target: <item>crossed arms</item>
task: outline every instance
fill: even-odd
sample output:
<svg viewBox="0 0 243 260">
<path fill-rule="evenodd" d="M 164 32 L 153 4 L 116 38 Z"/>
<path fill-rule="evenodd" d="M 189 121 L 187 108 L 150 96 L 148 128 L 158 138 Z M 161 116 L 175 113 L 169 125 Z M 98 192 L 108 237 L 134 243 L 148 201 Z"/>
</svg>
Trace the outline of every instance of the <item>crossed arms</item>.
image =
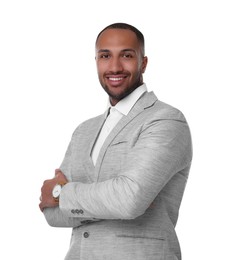
<svg viewBox="0 0 243 260">
<path fill-rule="evenodd" d="M 51 192 L 55 184 L 59 182 L 67 179 L 61 170 L 56 171 L 56 175 L 53 179 L 45 181 L 42 188 L 42 200 L 40 204 L 40 208 L 44 213 L 49 224 L 53 226 L 72 227 L 79 226 L 84 220 L 113 219 L 133 219 L 143 214 L 151 204 L 158 194 L 174 175 L 190 165 L 192 154 L 190 132 L 187 123 L 182 120 L 160 120 L 156 119 L 148 123 L 143 129 L 134 145 L 129 151 L 126 157 L 123 170 L 115 177 L 102 182 L 95 182 L 90 184 L 78 182 L 69 182 L 63 187 L 59 202 L 53 201 Z M 69 146 L 69 157 L 72 153 L 72 146 Z M 74 214 L 73 209 L 77 209 L 77 214 Z"/>
</svg>

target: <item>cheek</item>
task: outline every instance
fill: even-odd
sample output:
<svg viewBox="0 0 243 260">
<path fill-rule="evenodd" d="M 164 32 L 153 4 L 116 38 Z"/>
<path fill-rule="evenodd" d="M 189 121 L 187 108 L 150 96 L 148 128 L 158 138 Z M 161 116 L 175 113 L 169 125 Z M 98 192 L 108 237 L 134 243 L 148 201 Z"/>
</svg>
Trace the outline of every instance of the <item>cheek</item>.
<svg viewBox="0 0 243 260">
<path fill-rule="evenodd" d="M 96 67 L 99 74 L 102 70 L 102 66 L 98 63 L 97 62 Z"/>
<path fill-rule="evenodd" d="M 125 63 L 124 61 L 123 65 L 123 69 L 128 71 L 132 74 L 136 74 L 139 73 L 139 72 L 141 69 L 138 63 Z"/>
<path fill-rule="evenodd" d="M 133 66 L 130 70 L 131 74 L 133 74 L 133 77 L 137 78 L 139 76 L 143 73 L 142 68 L 142 67 L 137 64 L 135 65 L 137 66 Z"/>
<path fill-rule="evenodd" d="M 107 64 L 103 62 L 99 61 L 97 61 L 96 64 L 97 70 L 100 72 L 104 71 L 107 66 Z"/>
</svg>

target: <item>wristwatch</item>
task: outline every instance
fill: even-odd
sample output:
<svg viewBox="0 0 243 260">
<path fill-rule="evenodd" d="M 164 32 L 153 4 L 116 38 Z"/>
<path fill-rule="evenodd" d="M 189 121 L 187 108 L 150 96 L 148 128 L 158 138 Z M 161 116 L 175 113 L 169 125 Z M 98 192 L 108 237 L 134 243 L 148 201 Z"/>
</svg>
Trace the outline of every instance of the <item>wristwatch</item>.
<svg viewBox="0 0 243 260">
<path fill-rule="evenodd" d="M 59 198 L 62 188 L 66 183 L 59 183 L 55 185 L 52 191 L 52 195 L 55 201 L 59 201 Z"/>
</svg>

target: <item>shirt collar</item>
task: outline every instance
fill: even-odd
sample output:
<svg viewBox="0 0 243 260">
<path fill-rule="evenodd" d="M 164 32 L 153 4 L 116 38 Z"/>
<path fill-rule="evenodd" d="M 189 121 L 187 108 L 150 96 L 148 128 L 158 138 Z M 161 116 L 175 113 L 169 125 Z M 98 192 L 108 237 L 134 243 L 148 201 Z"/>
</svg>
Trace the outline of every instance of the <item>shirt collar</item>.
<svg viewBox="0 0 243 260">
<path fill-rule="evenodd" d="M 147 87 L 145 83 L 137 88 L 131 93 L 127 96 L 118 102 L 113 108 L 114 108 L 122 114 L 125 115 L 127 115 L 130 111 L 137 101 L 141 96 L 143 93 L 147 91 Z M 108 108 L 112 107 L 109 101 L 108 102 Z"/>
</svg>

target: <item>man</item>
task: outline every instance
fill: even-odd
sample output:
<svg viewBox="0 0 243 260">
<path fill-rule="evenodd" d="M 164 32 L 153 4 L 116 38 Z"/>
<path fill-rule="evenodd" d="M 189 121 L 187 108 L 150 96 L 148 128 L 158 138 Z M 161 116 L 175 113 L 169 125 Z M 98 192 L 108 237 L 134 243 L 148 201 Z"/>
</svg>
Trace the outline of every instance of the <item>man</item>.
<svg viewBox="0 0 243 260">
<path fill-rule="evenodd" d="M 186 120 L 180 111 L 158 100 L 153 92 L 147 92 L 146 86 L 143 82 L 143 77 L 147 64 L 147 58 L 144 54 L 144 39 L 142 33 L 129 24 L 117 23 L 109 26 L 102 30 L 96 41 L 96 59 L 99 81 L 109 97 L 110 107 L 104 114 L 86 121 L 77 127 L 73 135 L 64 159 L 54 178 L 43 182 L 40 207 L 43 212 L 48 223 L 55 227 L 69 227 L 73 228 L 70 248 L 65 259 L 70 260 L 108 259 L 115 260 L 155 260 L 159 259 L 164 260 L 181 259 L 180 249 L 175 230 L 179 209 L 191 163 L 192 153 L 190 132 Z"/>
</svg>

